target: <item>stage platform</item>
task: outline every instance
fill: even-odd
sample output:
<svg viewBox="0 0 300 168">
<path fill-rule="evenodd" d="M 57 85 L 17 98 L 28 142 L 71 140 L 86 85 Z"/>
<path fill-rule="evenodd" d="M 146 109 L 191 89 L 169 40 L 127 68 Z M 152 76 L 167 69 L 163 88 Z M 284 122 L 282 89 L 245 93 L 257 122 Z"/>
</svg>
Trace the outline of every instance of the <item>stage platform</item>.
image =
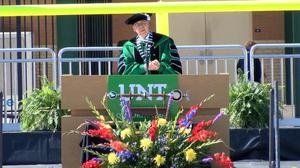
<svg viewBox="0 0 300 168">
<path fill-rule="evenodd" d="M 11 168 L 15 167 L 30 168 L 47 167 L 60 168 L 61 166 L 61 133 L 59 132 L 54 133 L 50 132 L 33 132 L 31 133 L 11 132 L 3 134 L 3 162 L 6 168 Z M 230 129 L 230 147 L 235 150 L 230 153 L 232 159 L 235 163 L 236 167 L 246 168 L 247 167 L 254 167 L 258 168 L 263 167 L 268 167 L 268 129 Z M 300 135 L 300 127 L 294 127 L 292 128 L 280 128 L 280 139 L 282 167 L 286 166 L 290 168 L 300 168 L 300 147 L 297 142 L 292 140 L 299 139 Z M 15 166 L 6 166 L 7 165 L 17 165 Z"/>
<path fill-rule="evenodd" d="M 61 133 L 59 132 L 54 133 L 50 132 L 40 132 L 24 133 L 18 132 L 20 133 L 3 133 L 3 164 L 8 165 L 53 164 L 61 164 Z M 268 160 L 268 129 L 230 129 L 230 147 L 234 150 L 230 152 L 230 154 L 233 161 L 248 160 Z M 281 161 L 296 161 L 300 160 L 300 147 L 296 141 L 291 141 L 291 139 L 299 139 L 300 135 L 300 128 L 294 128 L 281 128 L 280 131 Z"/>
</svg>

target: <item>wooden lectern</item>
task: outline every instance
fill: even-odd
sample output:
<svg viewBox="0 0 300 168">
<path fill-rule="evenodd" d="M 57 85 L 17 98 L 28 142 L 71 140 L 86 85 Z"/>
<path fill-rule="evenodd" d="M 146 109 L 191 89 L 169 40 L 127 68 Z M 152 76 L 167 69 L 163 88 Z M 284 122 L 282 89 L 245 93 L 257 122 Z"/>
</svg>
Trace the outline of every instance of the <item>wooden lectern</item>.
<svg viewBox="0 0 300 168">
<path fill-rule="evenodd" d="M 62 76 L 62 109 L 71 109 L 71 116 L 66 116 L 62 117 L 62 167 L 65 168 L 73 168 L 80 167 L 80 149 L 79 145 L 80 139 L 80 135 L 70 134 L 72 135 L 63 135 L 63 134 L 75 129 L 87 119 L 94 119 L 85 100 L 86 97 L 90 99 L 99 111 L 103 112 L 105 115 L 105 109 L 101 106 L 100 101 L 105 93 L 107 92 L 107 76 Z M 220 109 L 228 106 L 229 82 L 229 74 L 221 74 L 219 75 L 186 75 L 178 76 L 178 85 L 180 90 L 187 92 L 189 96 L 189 100 L 183 98 L 179 103 L 181 105 L 186 109 L 193 105 L 197 104 L 202 100 L 214 93 L 214 97 L 203 105 L 198 112 L 194 120 L 196 122 L 202 120 L 212 119 L 216 114 L 220 112 Z M 227 144 L 229 145 L 229 119 L 225 116 L 213 125 L 212 130 L 218 131 L 218 136 Z M 212 151 L 223 151 L 229 155 L 228 149 L 223 145 L 221 144 Z"/>
</svg>

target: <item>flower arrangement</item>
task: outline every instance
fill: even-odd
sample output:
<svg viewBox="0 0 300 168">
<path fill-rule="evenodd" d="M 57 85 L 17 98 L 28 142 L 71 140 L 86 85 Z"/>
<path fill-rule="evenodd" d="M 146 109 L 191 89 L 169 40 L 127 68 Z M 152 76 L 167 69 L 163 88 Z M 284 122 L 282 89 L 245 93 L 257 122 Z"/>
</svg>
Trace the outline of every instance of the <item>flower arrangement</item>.
<svg viewBox="0 0 300 168">
<path fill-rule="evenodd" d="M 192 122 L 193 117 L 196 116 L 197 111 L 207 99 L 203 101 L 199 104 L 191 107 L 182 119 L 179 117 L 183 110 L 179 111 L 175 119 L 170 121 L 166 120 L 167 116 L 164 118 L 157 116 L 151 121 L 136 122 L 132 121 L 131 112 L 129 102 L 121 98 L 122 111 L 123 119 L 117 120 L 113 113 L 106 108 L 105 97 L 102 102 L 112 120 L 107 122 L 104 117 L 97 111 L 93 105 L 89 102 L 93 112 L 97 116 L 98 121 L 88 121 L 84 124 L 91 124 L 95 129 L 87 129 L 81 134 L 104 139 L 100 144 L 94 144 L 92 149 L 90 145 L 84 149 L 96 157 L 83 163 L 80 168 L 98 168 L 102 167 L 119 168 L 123 167 L 134 168 L 158 167 L 171 168 L 209 167 L 211 162 L 221 167 L 228 168 L 232 168 L 233 164 L 228 156 L 223 153 L 210 154 L 209 150 L 211 146 L 222 142 L 222 140 L 216 138 L 216 132 L 208 129 L 224 114 L 220 113 L 215 117 L 207 121 L 202 121 L 194 125 Z"/>
</svg>

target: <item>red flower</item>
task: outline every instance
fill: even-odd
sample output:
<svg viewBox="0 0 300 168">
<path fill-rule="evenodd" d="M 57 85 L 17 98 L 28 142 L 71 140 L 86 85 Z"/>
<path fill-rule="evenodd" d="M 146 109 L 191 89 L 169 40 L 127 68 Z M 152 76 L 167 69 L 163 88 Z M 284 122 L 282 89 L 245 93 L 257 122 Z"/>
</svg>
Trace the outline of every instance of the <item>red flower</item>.
<svg viewBox="0 0 300 168">
<path fill-rule="evenodd" d="M 228 156 L 227 157 L 223 151 L 220 155 L 220 153 L 215 153 L 214 155 L 214 159 L 217 164 L 217 165 L 221 166 L 225 168 L 233 168 L 233 164 L 231 160 Z"/>
<path fill-rule="evenodd" d="M 216 132 L 212 131 L 204 130 L 202 130 L 200 131 L 195 134 L 193 134 L 193 136 L 188 139 L 188 142 L 192 142 L 197 141 L 205 142 L 206 140 L 216 136 Z"/>
<path fill-rule="evenodd" d="M 157 119 L 154 120 L 152 120 L 151 125 L 151 126 L 148 131 L 148 132 L 150 135 L 151 142 L 152 141 L 155 139 L 157 130 Z"/>
<path fill-rule="evenodd" d="M 97 130 L 92 129 L 88 130 L 87 129 L 87 134 L 92 137 L 99 137 L 111 140 L 112 138 L 113 140 L 114 136 L 112 132 L 112 130 L 105 128 L 101 128 Z"/>
<path fill-rule="evenodd" d="M 216 132 L 207 130 L 204 130 L 213 124 L 213 121 L 211 120 L 208 121 L 202 121 L 197 124 L 192 130 L 192 137 L 189 138 L 188 141 L 189 142 L 199 141 L 204 142 L 208 139 L 216 136 Z"/>
<path fill-rule="evenodd" d="M 118 141 L 112 141 L 111 140 L 110 145 L 116 152 L 120 152 L 125 150 L 126 148 L 126 147 L 122 142 Z"/>
<path fill-rule="evenodd" d="M 82 164 L 81 168 L 100 168 L 101 165 L 102 164 L 94 160 L 90 160 Z"/>
<path fill-rule="evenodd" d="M 99 137 L 104 138 L 110 140 L 112 140 L 114 137 L 112 130 L 107 126 L 101 122 L 94 122 L 95 126 L 96 124 L 98 128 L 96 129 L 90 129 L 85 132 L 87 134 L 92 137 Z"/>
<path fill-rule="evenodd" d="M 213 121 L 211 120 L 207 120 L 209 121 L 204 122 L 206 121 L 202 121 L 197 124 L 192 130 L 192 134 L 195 135 L 193 134 L 197 134 L 197 132 L 198 132 L 206 128 L 207 128 L 213 124 Z"/>
</svg>

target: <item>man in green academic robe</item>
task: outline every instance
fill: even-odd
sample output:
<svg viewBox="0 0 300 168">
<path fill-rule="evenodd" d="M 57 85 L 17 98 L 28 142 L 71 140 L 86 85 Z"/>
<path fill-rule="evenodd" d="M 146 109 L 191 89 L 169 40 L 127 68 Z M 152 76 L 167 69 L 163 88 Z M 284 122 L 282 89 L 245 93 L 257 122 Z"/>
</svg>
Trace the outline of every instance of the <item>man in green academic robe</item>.
<svg viewBox="0 0 300 168">
<path fill-rule="evenodd" d="M 118 74 L 128 75 L 159 74 L 182 74 L 182 68 L 179 55 L 176 46 L 171 38 L 167 36 L 157 33 L 150 31 L 150 14 L 139 13 L 135 14 L 126 20 L 125 23 L 132 26 L 133 30 L 137 35 L 137 36 L 130 40 L 126 42 L 123 46 L 122 52 L 119 59 L 118 68 Z"/>
</svg>

